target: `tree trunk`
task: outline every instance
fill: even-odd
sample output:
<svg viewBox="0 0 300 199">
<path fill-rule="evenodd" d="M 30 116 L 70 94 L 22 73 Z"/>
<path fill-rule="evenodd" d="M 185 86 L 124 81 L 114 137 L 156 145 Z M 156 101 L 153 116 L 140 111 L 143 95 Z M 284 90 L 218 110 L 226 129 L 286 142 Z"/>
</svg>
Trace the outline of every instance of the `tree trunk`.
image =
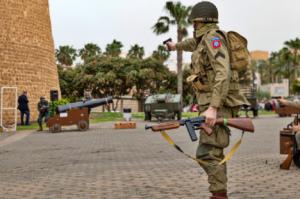
<svg viewBox="0 0 300 199">
<path fill-rule="evenodd" d="M 177 89 L 178 95 L 179 93 L 182 97 L 183 91 L 183 81 L 182 66 L 183 52 L 180 50 L 178 50 L 177 53 Z M 183 38 L 182 34 L 179 27 L 177 29 L 177 42 L 181 42 Z"/>
<path fill-rule="evenodd" d="M 298 53 L 296 48 L 294 51 L 294 52 L 293 69 L 294 67 L 294 80 L 297 80 L 298 76 L 297 75 L 297 67 L 298 69 L 297 64 L 297 59 Z"/>
</svg>

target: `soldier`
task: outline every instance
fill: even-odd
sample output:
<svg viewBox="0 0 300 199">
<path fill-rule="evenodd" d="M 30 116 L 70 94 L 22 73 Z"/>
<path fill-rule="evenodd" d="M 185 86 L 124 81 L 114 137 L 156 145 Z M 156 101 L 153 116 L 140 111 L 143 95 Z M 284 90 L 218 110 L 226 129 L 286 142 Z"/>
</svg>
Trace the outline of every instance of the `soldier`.
<svg viewBox="0 0 300 199">
<path fill-rule="evenodd" d="M 219 30 L 218 24 L 218 11 L 215 5 L 210 2 L 204 1 L 195 5 L 192 9 L 189 19 L 193 24 L 194 28 L 194 37 L 178 43 L 169 42 L 166 44 L 169 50 L 180 50 L 192 52 L 191 63 L 193 75 L 188 78 L 188 81 L 191 81 L 196 94 L 199 107 L 199 112 L 206 117 L 206 124 L 213 127 L 213 133 L 210 137 L 202 131 L 200 134 L 200 141 L 196 153 L 196 157 L 207 162 L 209 164 L 199 164 L 204 169 L 208 176 L 209 190 L 212 194 L 211 199 L 227 199 L 227 184 L 226 163 L 219 166 L 219 163 L 224 157 L 223 151 L 229 144 L 230 129 L 225 126 L 214 126 L 217 117 L 226 117 L 224 118 L 236 117 L 241 105 L 248 104 L 246 98 L 239 93 L 239 81 L 238 72 L 230 68 L 230 59 L 225 37 L 224 33 Z"/>
<path fill-rule="evenodd" d="M 41 96 L 37 108 L 39 112 L 38 122 L 39 126 L 38 132 L 39 131 L 43 131 L 42 122 L 43 124 L 43 117 L 46 123 L 49 116 L 49 104 L 47 100 L 46 100 L 44 96 Z"/>
<path fill-rule="evenodd" d="M 284 99 L 278 99 L 279 103 L 284 106 L 292 106 L 300 109 L 300 101 L 294 102 L 288 101 Z M 296 125 L 293 125 L 293 131 L 296 132 L 295 137 L 295 138 L 297 145 L 299 151 L 300 149 L 300 124 Z"/>
</svg>

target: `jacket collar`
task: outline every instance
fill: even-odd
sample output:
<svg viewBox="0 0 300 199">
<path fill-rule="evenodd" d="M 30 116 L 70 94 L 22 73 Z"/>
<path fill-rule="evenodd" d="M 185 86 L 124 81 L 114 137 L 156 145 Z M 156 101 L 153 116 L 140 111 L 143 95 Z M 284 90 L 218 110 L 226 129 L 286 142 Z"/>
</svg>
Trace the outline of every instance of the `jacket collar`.
<svg viewBox="0 0 300 199">
<path fill-rule="evenodd" d="M 215 23 L 206 23 L 205 25 L 198 28 L 194 31 L 194 36 L 195 38 L 199 38 L 201 37 L 209 31 L 213 29 L 215 29 L 219 30 L 219 26 Z"/>
</svg>

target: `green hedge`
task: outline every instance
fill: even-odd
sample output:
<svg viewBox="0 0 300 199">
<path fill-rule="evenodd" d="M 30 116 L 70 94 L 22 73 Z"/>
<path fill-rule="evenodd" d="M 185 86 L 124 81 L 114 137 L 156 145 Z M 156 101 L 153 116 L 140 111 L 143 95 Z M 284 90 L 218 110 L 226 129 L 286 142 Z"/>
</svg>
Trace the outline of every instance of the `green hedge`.
<svg viewBox="0 0 300 199">
<path fill-rule="evenodd" d="M 56 101 L 50 102 L 49 106 L 50 116 L 50 117 L 54 116 L 56 114 L 56 110 L 57 106 L 64 105 L 69 103 L 71 102 L 67 99 L 61 99 Z"/>
</svg>

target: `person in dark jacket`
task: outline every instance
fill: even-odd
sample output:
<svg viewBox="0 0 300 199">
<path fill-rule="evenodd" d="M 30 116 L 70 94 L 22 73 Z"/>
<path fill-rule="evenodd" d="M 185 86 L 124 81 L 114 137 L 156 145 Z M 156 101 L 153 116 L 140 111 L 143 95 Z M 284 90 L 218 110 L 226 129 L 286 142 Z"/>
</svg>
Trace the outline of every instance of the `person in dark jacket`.
<svg viewBox="0 0 300 199">
<path fill-rule="evenodd" d="M 39 104 L 38 102 L 37 108 L 39 112 L 38 121 L 39 127 L 38 131 L 43 131 L 43 120 L 44 118 L 45 122 L 47 122 L 49 115 L 49 104 L 47 100 L 46 100 L 44 96 L 41 96 L 40 99 Z"/>
<path fill-rule="evenodd" d="M 29 102 L 27 96 L 27 91 L 23 91 L 22 95 L 19 96 L 18 101 L 18 108 L 20 111 L 21 121 L 21 125 L 24 125 L 24 115 L 26 115 L 26 118 L 25 125 L 29 125 L 30 117 L 30 112 L 28 104 Z"/>
</svg>

